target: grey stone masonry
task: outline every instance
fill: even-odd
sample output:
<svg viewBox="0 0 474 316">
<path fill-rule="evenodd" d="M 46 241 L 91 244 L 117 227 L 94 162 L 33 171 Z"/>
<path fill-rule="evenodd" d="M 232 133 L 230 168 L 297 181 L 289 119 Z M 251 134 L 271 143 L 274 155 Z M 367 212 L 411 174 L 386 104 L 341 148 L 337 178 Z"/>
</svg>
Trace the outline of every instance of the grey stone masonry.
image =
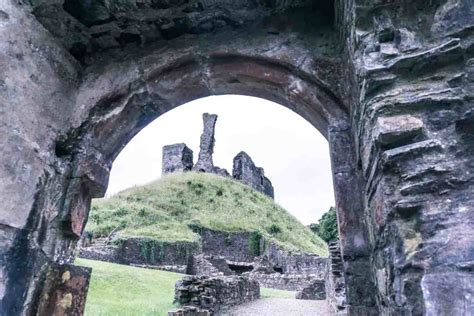
<svg viewBox="0 0 474 316">
<path fill-rule="evenodd" d="M 163 147 L 162 170 L 162 174 L 177 172 L 182 172 L 191 170 L 193 166 L 193 151 L 189 148 L 183 142 L 178 144 L 168 145 Z"/>
<path fill-rule="evenodd" d="M 305 300 L 325 300 L 326 298 L 326 290 L 325 281 L 323 280 L 313 280 L 309 285 L 305 287 L 300 291 L 298 291 L 296 295 L 296 299 Z"/>
<path fill-rule="evenodd" d="M 217 119 L 217 115 L 213 114 L 203 113 L 203 121 L 204 127 L 200 142 L 200 150 L 198 160 L 193 169 L 193 170 L 197 171 L 202 172 L 214 173 L 213 154 L 214 150 L 215 138 L 214 136 L 215 132 L 215 127 Z"/>
<path fill-rule="evenodd" d="M 250 280 L 241 276 L 214 277 L 198 276 L 186 276 L 175 284 L 175 303 L 184 306 L 193 306 L 203 310 L 209 311 L 212 315 L 222 313 L 228 308 L 232 306 L 255 300 L 260 298 L 260 288 L 258 282 Z"/>
<path fill-rule="evenodd" d="M 246 153 L 242 151 L 234 158 L 233 165 L 233 177 L 238 180 L 254 189 L 267 195 L 272 198 L 274 198 L 274 190 L 272 185 L 269 179 L 265 177 L 263 168 L 256 167 L 253 161 L 250 156 Z"/>
</svg>

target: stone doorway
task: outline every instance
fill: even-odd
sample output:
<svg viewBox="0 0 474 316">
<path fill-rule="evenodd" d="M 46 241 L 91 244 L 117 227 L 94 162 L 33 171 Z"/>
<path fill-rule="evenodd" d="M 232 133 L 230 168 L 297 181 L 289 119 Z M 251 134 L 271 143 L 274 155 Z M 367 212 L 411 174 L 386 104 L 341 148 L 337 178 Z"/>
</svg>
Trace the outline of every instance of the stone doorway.
<svg viewBox="0 0 474 316">
<path fill-rule="evenodd" d="M 44 289 L 63 272 L 87 218 L 91 198 L 104 195 L 111 163 L 121 149 L 141 128 L 164 112 L 196 98 L 230 93 L 262 97 L 290 108 L 312 123 L 328 140 L 330 146 L 344 269 L 350 314 L 463 314 L 473 306 L 472 253 L 472 211 L 473 86 L 472 1 L 311 1 L 124 1 L 122 6 L 109 6 L 100 1 L 4 1 L 0 6 L 0 33 L 2 73 L 0 79 L 1 118 L 1 201 L 0 312 L 7 315 L 36 314 Z"/>
</svg>

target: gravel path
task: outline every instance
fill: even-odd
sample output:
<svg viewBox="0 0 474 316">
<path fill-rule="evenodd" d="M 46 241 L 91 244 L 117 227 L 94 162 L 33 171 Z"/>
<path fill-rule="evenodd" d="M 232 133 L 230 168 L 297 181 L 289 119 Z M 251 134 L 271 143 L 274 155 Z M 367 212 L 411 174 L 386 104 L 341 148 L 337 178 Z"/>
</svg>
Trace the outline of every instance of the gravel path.
<svg viewBox="0 0 474 316">
<path fill-rule="evenodd" d="M 314 301 L 308 300 L 285 299 L 275 298 L 264 298 L 266 299 L 261 299 L 234 307 L 227 315 L 238 316 L 316 316 L 320 315 L 322 316 L 331 315 L 329 306 L 325 300 Z"/>
</svg>

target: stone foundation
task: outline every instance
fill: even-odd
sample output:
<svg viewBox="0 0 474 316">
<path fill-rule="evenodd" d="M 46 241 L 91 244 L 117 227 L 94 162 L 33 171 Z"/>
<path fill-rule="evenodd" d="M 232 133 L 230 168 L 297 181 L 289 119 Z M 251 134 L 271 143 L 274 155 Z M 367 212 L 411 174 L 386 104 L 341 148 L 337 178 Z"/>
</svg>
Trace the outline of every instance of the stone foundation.
<svg viewBox="0 0 474 316">
<path fill-rule="evenodd" d="M 251 301 L 260 298 L 260 288 L 258 283 L 241 276 L 223 277 L 187 276 L 176 283 L 175 292 L 175 303 L 184 306 L 193 306 L 201 310 L 208 311 L 212 314 L 225 312 L 229 307 Z"/>
<path fill-rule="evenodd" d="M 259 273 L 249 272 L 251 273 L 245 273 L 242 275 L 259 283 L 261 287 L 277 289 L 291 291 L 300 291 L 311 284 L 317 277 L 314 275 L 292 275 L 276 273 L 269 274 Z"/>
</svg>

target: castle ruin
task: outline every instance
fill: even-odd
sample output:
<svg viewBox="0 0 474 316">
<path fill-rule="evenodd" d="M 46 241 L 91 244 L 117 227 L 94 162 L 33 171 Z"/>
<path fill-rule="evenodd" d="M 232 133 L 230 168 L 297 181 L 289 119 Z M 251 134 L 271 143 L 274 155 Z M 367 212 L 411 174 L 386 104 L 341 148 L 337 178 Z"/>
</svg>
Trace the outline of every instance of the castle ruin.
<svg viewBox="0 0 474 316">
<path fill-rule="evenodd" d="M 162 170 L 162 174 L 178 172 L 192 171 L 212 173 L 227 177 L 231 177 L 227 170 L 214 166 L 213 159 L 215 140 L 215 127 L 218 116 L 214 114 L 203 113 L 203 117 L 204 129 L 200 139 L 200 150 L 198 160 L 193 167 L 193 151 L 183 143 L 163 146 Z M 270 180 L 264 175 L 264 168 L 256 167 L 253 161 L 249 155 L 242 151 L 234 158 L 233 163 L 232 177 L 237 180 L 274 199 L 274 189 Z"/>
</svg>

